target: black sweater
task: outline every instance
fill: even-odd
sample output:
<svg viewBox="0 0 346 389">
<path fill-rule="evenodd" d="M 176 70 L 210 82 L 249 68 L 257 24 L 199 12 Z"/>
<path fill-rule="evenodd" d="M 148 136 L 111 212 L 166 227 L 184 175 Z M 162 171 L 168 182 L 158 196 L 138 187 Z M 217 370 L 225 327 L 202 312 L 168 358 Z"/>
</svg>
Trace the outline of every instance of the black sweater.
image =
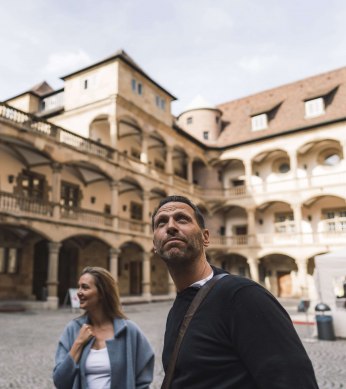
<svg viewBox="0 0 346 389">
<path fill-rule="evenodd" d="M 312 365 L 287 313 L 275 298 L 264 288 L 252 281 L 241 277 L 231 275 L 220 279 L 197 310 L 184 337 L 179 353 L 171 389 L 314 389 L 318 388 Z M 163 353 L 162 358 L 165 371 L 177 337 L 179 328 L 187 309 L 199 289 L 190 287 L 178 294 L 167 318 Z M 220 269 L 213 268 L 214 275 L 224 272 Z"/>
</svg>

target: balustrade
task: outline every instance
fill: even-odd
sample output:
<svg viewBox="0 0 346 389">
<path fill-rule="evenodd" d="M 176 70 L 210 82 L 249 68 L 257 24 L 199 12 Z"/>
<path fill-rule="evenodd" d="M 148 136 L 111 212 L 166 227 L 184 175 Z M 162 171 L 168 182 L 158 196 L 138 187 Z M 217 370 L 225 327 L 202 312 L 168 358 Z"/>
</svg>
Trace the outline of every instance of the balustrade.
<svg viewBox="0 0 346 389">
<path fill-rule="evenodd" d="M 111 215 L 100 212 L 79 208 L 68 207 L 61 207 L 61 218 L 73 220 L 78 221 L 78 223 L 85 223 L 95 225 L 99 225 L 112 226 L 112 222 L 113 218 Z"/>
<path fill-rule="evenodd" d="M 114 151 L 112 148 L 81 136 L 43 120 L 36 119 L 33 115 L 27 114 L 4 103 L 0 103 L 0 116 L 23 126 L 26 131 L 33 131 L 50 137 L 61 143 L 71 146 L 81 151 L 87 152 L 98 156 L 112 159 Z"/>
<path fill-rule="evenodd" d="M 19 214 L 26 213 L 30 213 L 42 215 L 47 216 L 52 216 L 53 212 L 53 204 L 48 202 L 42 202 L 42 200 L 38 199 L 27 198 L 22 196 L 15 195 L 11 193 L 0 191 L 0 210 L 3 212 L 9 212 Z"/>
</svg>

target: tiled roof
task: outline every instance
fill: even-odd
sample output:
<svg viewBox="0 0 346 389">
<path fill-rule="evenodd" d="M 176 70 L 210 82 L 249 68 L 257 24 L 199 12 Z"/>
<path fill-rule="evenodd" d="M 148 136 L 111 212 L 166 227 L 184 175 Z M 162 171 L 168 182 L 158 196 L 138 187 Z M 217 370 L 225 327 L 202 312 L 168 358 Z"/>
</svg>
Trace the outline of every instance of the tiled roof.
<svg viewBox="0 0 346 389">
<path fill-rule="evenodd" d="M 229 146 L 262 138 L 269 136 L 274 136 L 286 132 L 302 128 L 316 125 L 320 123 L 336 120 L 346 117 L 346 66 L 339 69 L 308 78 L 292 83 L 268 90 L 243 98 L 221 104 L 217 106 L 223 113 L 222 118 L 223 122 L 228 123 L 220 135 L 217 142 L 217 146 Z M 305 118 L 305 101 L 318 97 L 325 97 L 326 106 L 324 115 L 312 118 Z M 251 117 L 261 113 L 268 113 L 269 117 L 268 128 L 260 131 L 252 131 L 251 126 Z"/>
</svg>

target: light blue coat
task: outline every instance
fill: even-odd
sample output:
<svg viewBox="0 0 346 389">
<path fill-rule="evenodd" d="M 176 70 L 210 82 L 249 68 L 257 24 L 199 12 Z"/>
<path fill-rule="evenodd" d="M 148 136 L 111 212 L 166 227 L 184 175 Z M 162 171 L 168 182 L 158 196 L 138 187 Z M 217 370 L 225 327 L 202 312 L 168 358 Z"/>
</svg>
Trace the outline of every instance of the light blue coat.
<svg viewBox="0 0 346 389">
<path fill-rule="evenodd" d="M 115 318 L 114 321 L 114 338 L 106 340 L 106 344 L 110 360 L 111 370 L 111 389 L 147 389 L 152 381 L 153 377 L 154 361 L 154 353 L 148 341 L 136 324 L 129 320 Z M 68 323 L 63 332 L 60 338 L 55 357 L 56 364 L 53 373 L 53 377 L 54 383 L 58 389 L 86 389 L 87 385 L 85 369 L 85 363 L 89 352 L 95 339 L 94 337 L 86 344 L 82 352 L 79 363 L 76 363 L 70 355 L 69 351 L 78 335 L 81 327 L 85 323 L 89 323 L 88 316 L 81 316 Z"/>
</svg>

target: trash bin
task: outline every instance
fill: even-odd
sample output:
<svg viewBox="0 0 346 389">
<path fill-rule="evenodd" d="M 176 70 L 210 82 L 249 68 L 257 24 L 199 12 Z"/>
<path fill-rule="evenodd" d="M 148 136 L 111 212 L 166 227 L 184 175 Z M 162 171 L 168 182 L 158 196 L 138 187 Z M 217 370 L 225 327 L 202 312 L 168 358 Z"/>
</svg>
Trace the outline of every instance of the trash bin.
<svg viewBox="0 0 346 389">
<path fill-rule="evenodd" d="M 329 306 L 328 305 L 323 303 L 318 303 L 315 308 L 315 312 L 317 312 L 316 317 L 318 339 L 323 340 L 335 340 L 335 337 L 333 324 L 333 320 L 331 315 L 325 315 L 325 312 L 331 310 Z"/>
</svg>

